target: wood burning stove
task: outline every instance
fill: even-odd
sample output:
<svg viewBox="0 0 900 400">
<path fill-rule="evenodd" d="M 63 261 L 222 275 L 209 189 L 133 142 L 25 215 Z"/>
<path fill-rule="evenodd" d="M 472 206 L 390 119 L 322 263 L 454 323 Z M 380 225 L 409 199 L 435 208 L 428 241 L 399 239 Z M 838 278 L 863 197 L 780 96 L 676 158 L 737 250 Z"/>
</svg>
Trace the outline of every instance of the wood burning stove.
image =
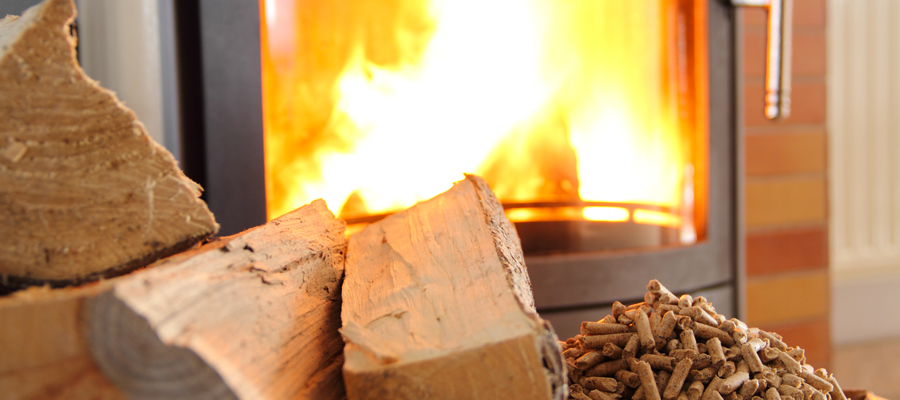
<svg viewBox="0 0 900 400">
<path fill-rule="evenodd" d="M 558 327 L 563 338 L 583 320 L 596 319 L 607 313 L 612 300 L 639 300 L 649 279 L 659 279 L 676 293 L 702 294 L 714 302 L 721 313 L 740 316 L 742 267 L 739 207 L 740 198 L 737 87 L 734 7 L 719 0 L 697 1 L 667 1 L 677 7 L 700 7 L 704 12 L 679 14 L 703 17 L 680 26 L 705 32 L 698 59 L 709 63 L 696 86 L 702 107 L 696 114 L 700 118 L 702 146 L 698 175 L 704 179 L 695 186 L 703 197 L 698 209 L 703 216 L 696 240 L 683 240 L 683 226 L 645 225 L 633 223 L 638 209 L 681 215 L 676 209 L 617 201 L 601 202 L 577 198 L 507 202 L 508 210 L 526 210 L 539 213 L 552 209 L 576 210 L 579 217 L 519 220 L 517 227 L 525 245 L 527 263 L 539 312 Z M 176 3 L 179 41 L 182 131 L 203 133 L 182 138 L 182 164 L 187 174 L 206 188 L 205 198 L 222 226 L 222 234 L 229 234 L 266 221 L 266 204 L 261 57 L 260 28 L 261 6 L 252 2 L 203 1 Z M 621 209 L 628 215 L 626 224 L 592 221 L 584 217 L 584 210 L 591 207 Z M 372 219 L 372 215 L 357 217 L 358 222 Z"/>
</svg>

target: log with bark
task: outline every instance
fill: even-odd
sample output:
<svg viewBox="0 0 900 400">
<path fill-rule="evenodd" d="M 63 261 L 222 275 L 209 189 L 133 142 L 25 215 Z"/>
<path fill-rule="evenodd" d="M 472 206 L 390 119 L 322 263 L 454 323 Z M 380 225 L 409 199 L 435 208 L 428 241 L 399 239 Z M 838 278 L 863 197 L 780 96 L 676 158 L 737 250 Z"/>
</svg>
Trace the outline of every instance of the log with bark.
<svg viewBox="0 0 900 400">
<path fill-rule="evenodd" d="M 151 139 L 132 111 L 119 102 L 114 94 L 86 76 L 76 61 L 73 37 L 69 26 L 75 16 L 73 0 L 46 0 L 18 17 L 8 16 L 0 21 L 0 284 L 9 287 L 49 283 L 55 286 L 73 284 L 121 274 L 189 248 L 219 228 L 200 196 L 200 188 L 179 170 L 171 154 Z"/>
<path fill-rule="evenodd" d="M 499 203 L 480 178 L 468 176 L 447 192 L 367 227 L 350 237 L 343 289 L 342 331 L 345 341 L 344 377 L 349 399 L 498 398 L 558 399 L 565 397 L 564 365 L 555 333 L 535 312 L 530 283 L 515 230 L 505 217 Z"/>
<path fill-rule="evenodd" d="M 61 389 L 70 394 L 72 383 L 85 382 L 83 398 L 186 399 L 214 398 L 219 399 L 341 399 L 344 395 L 341 374 L 343 341 L 338 331 L 340 324 L 340 292 L 346 241 L 343 222 L 335 218 L 320 199 L 267 224 L 160 261 L 150 267 L 120 277 L 77 288 L 26 290 L 0 300 L 0 349 L 14 350 L 0 358 L 0 388 L 3 398 L 80 398 L 56 393 Z M 35 383 L 26 393 L 15 387 L 23 375 Z M 78 370 L 60 363 L 69 360 L 80 363 Z"/>
</svg>

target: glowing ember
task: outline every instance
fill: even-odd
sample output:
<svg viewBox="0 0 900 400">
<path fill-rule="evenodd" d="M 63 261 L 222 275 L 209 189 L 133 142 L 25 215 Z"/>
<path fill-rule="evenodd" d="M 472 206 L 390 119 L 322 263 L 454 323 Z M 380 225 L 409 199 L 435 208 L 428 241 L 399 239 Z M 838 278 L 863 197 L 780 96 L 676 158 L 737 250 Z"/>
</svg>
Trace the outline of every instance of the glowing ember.
<svg viewBox="0 0 900 400">
<path fill-rule="evenodd" d="M 540 203 L 546 206 L 510 208 L 507 215 L 514 221 L 565 219 L 646 223 L 676 228 L 703 227 L 704 188 L 694 188 L 694 181 L 705 181 L 705 156 L 698 156 L 705 140 L 705 95 L 692 78 L 706 65 L 695 56 L 706 51 L 693 46 L 694 25 L 685 20 L 705 17 L 705 6 L 695 6 L 691 0 L 569 0 L 403 0 L 351 2 L 347 0 L 265 0 L 263 4 L 263 65 L 267 198 L 270 219 L 321 196 L 344 219 L 396 211 L 444 191 L 466 171 L 484 176 L 504 204 Z M 649 210 L 605 205 L 601 203 L 647 204 Z"/>
</svg>

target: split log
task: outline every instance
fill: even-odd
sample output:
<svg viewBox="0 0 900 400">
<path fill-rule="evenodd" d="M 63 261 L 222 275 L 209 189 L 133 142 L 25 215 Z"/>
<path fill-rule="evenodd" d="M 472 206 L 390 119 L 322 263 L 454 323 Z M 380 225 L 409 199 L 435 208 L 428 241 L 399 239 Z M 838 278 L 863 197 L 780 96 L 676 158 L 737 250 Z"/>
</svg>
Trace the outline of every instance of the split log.
<svg viewBox="0 0 900 400">
<path fill-rule="evenodd" d="M 28 400 L 33 399 L 56 400 L 125 400 L 125 395 L 106 378 L 94 362 L 89 350 L 83 327 L 83 306 L 86 300 L 108 291 L 114 282 L 122 278 L 116 278 L 74 288 L 52 289 L 45 287 L 36 287 L 20 291 L 0 299 L 0 398 L 7 400 Z"/>
<path fill-rule="evenodd" d="M 566 395 L 564 365 L 555 333 L 535 312 L 530 284 L 517 235 L 497 200 L 480 178 L 468 176 L 447 192 L 367 227 L 350 237 L 343 289 L 342 332 L 345 340 L 344 378 L 349 399 L 405 399 L 502 398 L 561 399 Z"/>
<path fill-rule="evenodd" d="M 11 287 L 49 283 L 55 287 L 118 275 L 187 249 L 219 229 L 204 202 L 199 199 L 200 188 L 179 170 L 171 154 L 151 139 L 132 111 L 119 102 L 114 94 L 86 76 L 77 63 L 69 25 L 75 17 L 73 0 L 46 0 L 25 12 L 21 17 L 9 16 L 0 21 L 0 285 Z"/>
<path fill-rule="evenodd" d="M 343 222 L 334 218 L 321 199 L 262 226 L 228 238 L 222 238 L 197 249 L 162 260 L 149 267 L 124 276 L 74 288 L 31 288 L 0 299 L 0 398 L 7 399 L 234 399 L 341 399 L 344 395 L 341 373 L 343 341 L 340 336 L 340 288 L 346 242 Z"/>
<path fill-rule="evenodd" d="M 110 292 L 88 302 L 88 339 L 92 353 L 103 372 L 132 398 L 340 399 L 344 396 L 341 375 L 343 341 L 338 332 L 340 325 L 340 289 L 346 243 L 344 222 L 336 219 L 321 199 L 262 226 L 160 262 L 117 283 Z"/>
</svg>

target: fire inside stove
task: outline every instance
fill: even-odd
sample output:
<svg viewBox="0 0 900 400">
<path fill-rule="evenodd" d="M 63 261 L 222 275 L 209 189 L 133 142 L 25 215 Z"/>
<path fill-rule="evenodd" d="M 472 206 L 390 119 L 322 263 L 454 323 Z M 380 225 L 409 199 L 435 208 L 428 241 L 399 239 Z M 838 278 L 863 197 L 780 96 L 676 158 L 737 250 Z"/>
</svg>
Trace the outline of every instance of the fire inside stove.
<svg viewBox="0 0 900 400">
<path fill-rule="evenodd" d="M 320 197 L 347 223 L 371 221 L 443 192 L 468 172 L 487 179 L 519 231 L 526 251 L 595 250 L 694 243 L 705 238 L 708 156 L 706 67 L 706 5 L 700 0 L 262 0 L 261 9 L 267 210 L 270 219 Z"/>
</svg>

